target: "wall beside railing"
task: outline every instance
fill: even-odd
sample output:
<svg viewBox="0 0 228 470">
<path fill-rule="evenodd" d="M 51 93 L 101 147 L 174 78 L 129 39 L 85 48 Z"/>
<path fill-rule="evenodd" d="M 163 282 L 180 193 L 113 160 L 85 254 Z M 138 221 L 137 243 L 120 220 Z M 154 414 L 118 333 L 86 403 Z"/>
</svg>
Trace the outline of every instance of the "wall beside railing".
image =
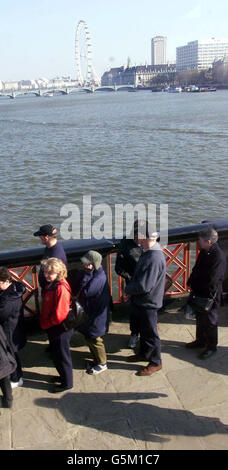
<svg viewBox="0 0 228 470">
<path fill-rule="evenodd" d="M 197 240 L 199 231 L 207 227 L 212 226 L 219 232 L 219 243 L 228 258 L 228 219 L 222 220 L 215 220 L 196 225 L 169 229 L 168 234 L 168 245 L 162 248 L 166 258 L 167 268 L 167 276 L 172 282 L 165 295 L 178 297 L 188 294 L 187 281 L 198 254 Z M 40 310 L 40 295 L 38 281 L 38 273 L 40 261 L 43 257 L 44 249 L 43 247 L 33 249 L 5 252 L 0 252 L 0 266 L 7 266 L 11 272 L 12 278 L 23 283 L 27 289 L 24 298 L 25 317 L 29 317 L 38 315 Z M 93 240 L 74 240 L 62 242 L 68 259 L 68 269 L 69 273 L 79 269 L 79 262 L 82 255 L 91 249 L 99 251 L 102 255 L 104 259 L 103 265 L 106 270 L 113 298 L 114 303 L 121 303 L 124 286 L 122 279 L 115 272 L 115 259 L 119 244 L 119 240 L 109 240 L 105 239 L 99 240 L 91 239 Z M 224 292 L 228 292 L 228 270 L 227 268 L 223 288 Z"/>
</svg>

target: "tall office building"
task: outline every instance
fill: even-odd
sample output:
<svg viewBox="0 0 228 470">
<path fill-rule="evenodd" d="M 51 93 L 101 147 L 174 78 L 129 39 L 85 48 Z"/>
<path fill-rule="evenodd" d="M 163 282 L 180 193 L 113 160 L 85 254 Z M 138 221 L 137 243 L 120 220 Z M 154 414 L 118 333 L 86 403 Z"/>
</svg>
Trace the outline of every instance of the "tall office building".
<svg viewBox="0 0 228 470">
<path fill-rule="evenodd" d="M 215 60 L 223 59 L 224 56 L 228 54 L 228 39 L 219 39 L 211 38 L 213 39 L 197 41 L 199 40 L 189 42 L 187 45 L 176 48 L 176 65 L 177 71 L 181 71 L 191 69 L 195 69 L 199 70 L 206 69 L 210 68 Z"/>
<path fill-rule="evenodd" d="M 156 65 L 167 64 L 167 38 L 162 36 L 157 36 L 152 38 L 151 43 L 151 65 Z"/>
</svg>

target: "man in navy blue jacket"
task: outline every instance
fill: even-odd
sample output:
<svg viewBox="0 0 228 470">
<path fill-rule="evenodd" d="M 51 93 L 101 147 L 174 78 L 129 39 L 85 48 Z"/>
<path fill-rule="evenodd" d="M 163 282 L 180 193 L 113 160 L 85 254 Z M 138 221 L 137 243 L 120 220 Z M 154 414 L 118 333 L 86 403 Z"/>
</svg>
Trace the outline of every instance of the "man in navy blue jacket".
<svg viewBox="0 0 228 470">
<path fill-rule="evenodd" d="M 57 229 L 49 223 L 45 225 L 41 226 L 39 230 L 34 233 L 34 236 L 37 237 L 39 236 L 42 244 L 46 246 L 44 251 L 43 258 L 44 259 L 53 257 L 59 259 L 67 266 L 67 258 L 62 244 L 58 242 L 57 237 Z M 46 282 L 42 269 L 40 269 L 39 274 L 39 284 L 42 289 L 44 289 Z"/>
<path fill-rule="evenodd" d="M 166 263 L 165 258 L 160 246 L 157 242 L 158 234 L 152 230 L 150 224 L 146 221 L 140 221 L 138 231 L 138 241 L 143 248 L 143 252 L 137 264 L 135 271 L 131 280 L 127 285 L 125 289 L 126 294 L 130 295 L 134 313 L 138 319 L 140 330 L 140 350 L 139 354 L 128 357 L 128 362 L 149 361 L 149 364 L 139 372 L 140 377 L 150 375 L 162 368 L 161 353 L 161 344 L 157 329 L 157 310 L 162 307 L 164 293 L 166 272 Z"/>
</svg>

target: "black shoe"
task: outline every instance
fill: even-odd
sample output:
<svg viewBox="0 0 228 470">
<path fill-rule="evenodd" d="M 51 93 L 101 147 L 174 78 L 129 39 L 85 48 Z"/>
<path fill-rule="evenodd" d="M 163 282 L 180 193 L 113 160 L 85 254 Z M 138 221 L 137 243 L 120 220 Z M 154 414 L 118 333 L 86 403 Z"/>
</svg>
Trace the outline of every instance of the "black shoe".
<svg viewBox="0 0 228 470">
<path fill-rule="evenodd" d="M 53 376 L 50 378 L 50 382 L 54 384 L 56 383 L 60 383 L 61 385 L 61 381 L 60 376 Z"/>
<path fill-rule="evenodd" d="M 188 343 L 185 344 L 185 347 L 189 349 L 194 349 L 201 348 L 205 347 L 205 345 L 200 343 L 199 342 L 195 340 L 195 341 Z"/>
<path fill-rule="evenodd" d="M 13 404 L 13 399 L 7 399 L 4 397 L 3 396 L 1 401 L 2 405 L 2 408 L 7 408 L 11 409 Z"/>
<path fill-rule="evenodd" d="M 198 357 L 201 359 L 206 359 L 210 357 L 217 352 L 215 351 L 217 350 L 206 350 L 202 352 Z"/>
<path fill-rule="evenodd" d="M 59 393 L 64 391 L 69 390 L 73 388 L 73 386 L 68 386 L 60 384 L 59 385 L 55 385 L 52 390 L 51 393 Z"/>
</svg>

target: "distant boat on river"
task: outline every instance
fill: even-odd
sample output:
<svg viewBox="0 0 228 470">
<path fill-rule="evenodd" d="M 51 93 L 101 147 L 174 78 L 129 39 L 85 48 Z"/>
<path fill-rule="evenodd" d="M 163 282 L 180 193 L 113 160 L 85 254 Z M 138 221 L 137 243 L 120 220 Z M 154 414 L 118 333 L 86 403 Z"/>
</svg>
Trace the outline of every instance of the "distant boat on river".
<svg viewBox="0 0 228 470">
<path fill-rule="evenodd" d="M 185 93 L 186 92 L 192 93 L 209 92 L 213 92 L 217 91 L 216 87 L 208 86 L 201 86 L 191 85 L 184 88 Z"/>
<path fill-rule="evenodd" d="M 182 87 L 172 86 L 169 87 L 165 90 L 168 91 L 170 93 L 181 93 L 182 91 Z"/>
</svg>

